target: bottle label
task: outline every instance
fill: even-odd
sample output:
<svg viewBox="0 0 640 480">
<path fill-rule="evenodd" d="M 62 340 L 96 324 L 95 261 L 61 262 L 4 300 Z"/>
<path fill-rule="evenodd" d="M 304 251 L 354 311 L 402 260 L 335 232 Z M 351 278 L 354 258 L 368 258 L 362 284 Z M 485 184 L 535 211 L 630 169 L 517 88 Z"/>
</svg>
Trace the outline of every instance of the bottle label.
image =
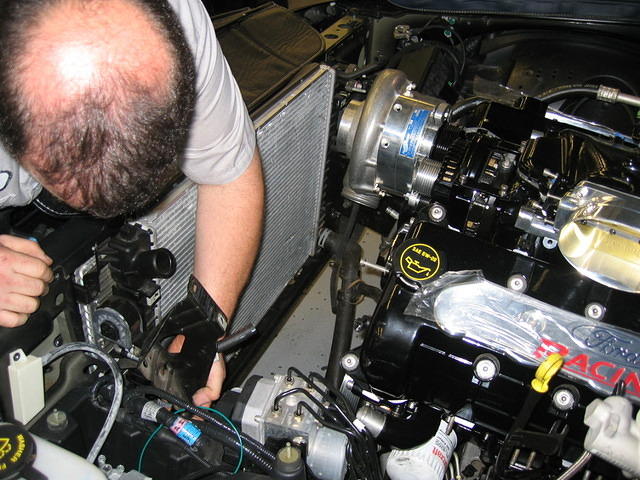
<svg viewBox="0 0 640 480">
<path fill-rule="evenodd" d="M 189 446 L 193 446 L 195 442 L 199 439 L 201 435 L 201 430 L 192 423 L 182 418 L 178 418 L 172 425 L 170 429 L 176 436 Z"/>
</svg>

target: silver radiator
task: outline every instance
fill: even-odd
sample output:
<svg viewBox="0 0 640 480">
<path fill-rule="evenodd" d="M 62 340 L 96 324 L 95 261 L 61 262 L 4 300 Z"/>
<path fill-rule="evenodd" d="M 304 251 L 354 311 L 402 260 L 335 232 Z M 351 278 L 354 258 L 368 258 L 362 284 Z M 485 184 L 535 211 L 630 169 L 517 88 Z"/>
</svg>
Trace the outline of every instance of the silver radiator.
<svg viewBox="0 0 640 480">
<path fill-rule="evenodd" d="M 315 251 L 319 227 L 322 195 L 334 82 L 334 70 L 320 65 L 316 70 L 272 101 L 254 121 L 258 143 L 262 157 L 266 191 L 266 212 L 262 242 L 253 274 L 238 306 L 232 325 L 232 332 L 259 321 L 295 274 Z M 133 221 L 151 233 L 154 248 L 168 248 L 176 257 L 178 269 L 172 278 L 159 281 L 160 299 L 156 308 L 159 319 L 186 295 L 187 280 L 193 268 L 196 186 L 186 179 L 149 214 Z M 86 273 L 95 263 L 90 261 L 78 270 Z M 108 295 L 111 286 L 102 284 L 103 295 Z"/>
<path fill-rule="evenodd" d="M 319 228 L 320 213 L 334 84 L 334 70 L 321 66 L 311 75 L 276 100 L 268 110 L 254 121 L 263 162 L 266 191 L 266 213 L 262 245 L 252 277 L 239 305 L 233 324 L 233 330 L 259 321 L 282 291 L 316 248 Z"/>
</svg>

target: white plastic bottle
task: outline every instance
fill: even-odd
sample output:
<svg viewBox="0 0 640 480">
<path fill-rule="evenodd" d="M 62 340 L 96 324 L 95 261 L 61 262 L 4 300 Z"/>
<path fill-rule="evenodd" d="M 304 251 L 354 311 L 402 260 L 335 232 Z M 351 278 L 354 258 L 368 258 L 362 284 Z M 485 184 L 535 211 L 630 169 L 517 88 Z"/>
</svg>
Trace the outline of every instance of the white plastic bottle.
<svg viewBox="0 0 640 480">
<path fill-rule="evenodd" d="M 105 480 L 106 476 L 100 469 L 83 458 L 73 453 L 35 435 L 32 435 L 36 445 L 36 457 L 33 466 L 35 469 L 43 474 L 50 480 Z"/>
<path fill-rule="evenodd" d="M 389 455 L 386 467 L 387 473 L 392 480 L 442 480 L 454 450 L 457 444 L 457 437 L 454 431 L 447 435 L 447 423 L 442 421 L 436 434 L 426 443 L 415 448 L 407 450 L 393 450 Z"/>
</svg>

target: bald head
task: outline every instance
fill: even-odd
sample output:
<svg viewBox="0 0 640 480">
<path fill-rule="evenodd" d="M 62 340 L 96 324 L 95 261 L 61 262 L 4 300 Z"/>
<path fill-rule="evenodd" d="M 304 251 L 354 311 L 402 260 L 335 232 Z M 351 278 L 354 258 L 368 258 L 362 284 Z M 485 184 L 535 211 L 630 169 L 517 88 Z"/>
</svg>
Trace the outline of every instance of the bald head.
<svg viewBox="0 0 640 480">
<path fill-rule="evenodd" d="M 7 61 L 8 65 L 0 65 L 0 98 L 15 98 L 6 108 L 0 104 L 0 134 L 10 150 L 44 186 L 73 206 L 91 210 L 102 216 L 110 216 L 137 208 L 157 194 L 158 185 L 175 170 L 175 160 L 185 141 L 194 100 L 193 87 L 194 75 L 191 57 L 173 13 L 164 0 L 9 0 L 9 15 L 21 28 L 0 19 L 0 44 L 10 44 L 9 52 L 0 53 L 0 62 Z M 90 171 L 92 182 L 83 182 L 77 177 L 78 169 Z M 109 190 L 118 192 L 115 200 Z"/>
<path fill-rule="evenodd" d="M 166 95 L 173 80 L 175 54 L 165 34 L 142 6 L 128 0 L 104 0 L 88 2 L 80 0 L 64 0 L 44 8 L 38 21 L 34 24 L 25 44 L 19 80 L 26 95 L 38 106 L 56 106 L 60 103 L 91 92 L 102 91 L 105 96 L 109 95 L 115 101 L 127 101 L 117 97 L 123 93 L 118 84 L 124 80 L 136 84 L 161 98 Z"/>
</svg>

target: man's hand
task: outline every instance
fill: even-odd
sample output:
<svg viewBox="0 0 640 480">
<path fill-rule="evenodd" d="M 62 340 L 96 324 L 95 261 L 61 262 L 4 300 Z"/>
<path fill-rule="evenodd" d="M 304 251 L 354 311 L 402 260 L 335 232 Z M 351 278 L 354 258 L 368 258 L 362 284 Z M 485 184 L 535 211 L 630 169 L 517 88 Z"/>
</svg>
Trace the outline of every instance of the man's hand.
<svg viewBox="0 0 640 480">
<path fill-rule="evenodd" d="M 208 377 L 206 386 L 196 391 L 192 398 L 194 405 L 201 407 L 209 407 L 211 403 L 219 399 L 221 392 L 223 382 L 226 376 L 226 372 L 224 360 L 221 354 L 217 354 L 212 366 Z"/>
<path fill-rule="evenodd" d="M 53 262 L 34 241 L 8 235 L 0 235 L 0 327 L 17 327 L 24 324 L 31 313 L 35 312 L 40 304 L 38 297 L 46 293 L 49 287 L 49 282 L 54 278 L 50 267 Z"/>
<path fill-rule="evenodd" d="M 221 392 L 223 382 L 226 376 L 226 372 L 224 360 L 222 354 L 217 353 L 213 362 L 207 380 L 206 386 L 199 389 L 192 395 L 192 403 L 197 406 L 202 407 L 209 407 L 211 403 L 219 399 Z M 178 334 L 171 342 L 167 348 L 168 353 L 173 354 L 180 353 L 186 339 L 184 335 Z"/>
<path fill-rule="evenodd" d="M 16 327 L 24 324 L 30 314 L 36 311 L 39 305 L 39 297 L 47 292 L 49 283 L 53 278 L 53 273 L 50 267 L 53 263 L 51 258 L 47 256 L 36 242 L 30 240 L 8 235 L 0 235 L 0 327 Z"/>
</svg>

